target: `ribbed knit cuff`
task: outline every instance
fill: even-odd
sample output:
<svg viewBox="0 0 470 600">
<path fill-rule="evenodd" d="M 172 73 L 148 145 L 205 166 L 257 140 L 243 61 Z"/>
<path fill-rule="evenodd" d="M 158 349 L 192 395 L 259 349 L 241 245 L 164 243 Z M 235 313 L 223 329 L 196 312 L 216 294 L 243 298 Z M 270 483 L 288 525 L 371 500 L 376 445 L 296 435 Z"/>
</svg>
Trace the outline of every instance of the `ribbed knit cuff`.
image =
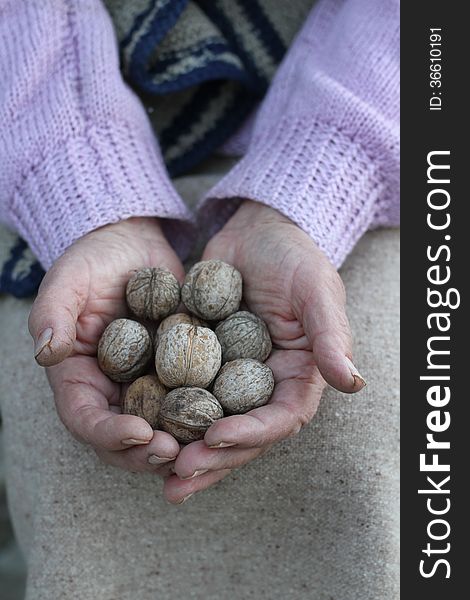
<svg viewBox="0 0 470 600">
<path fill-rule="evenodd" d="M 205 222 L 211 235 L 220 229 L 237 208 L 242 198 L 260 202 L 278 210 L 309 234 L 336 267 L 340 266 L 357 241 L 370 225 L 374 216 L 374 206 L 384 189 L 384 185 L 373 162 L 365 153 L 361 147 L 348 138 L 340 131 L 329 125 L 285 118 L 278 123 L 275 130 L 255 133 L 248 152 L 244 157 L 206 196 L 199 208 L 200 220 Z"/>
<path fill-rule="evenodd" d="M 135 133 L 126 125 L 113 127 L 88 127 L 84 134 L 68 138 L 58 147 L 48 150 L 25 173 L 14 194 L 9 211 L 12 223 L 22 237 L 28 241 L 32 250 L 46 269 L 77 239 L 98 227 L 132 217 L 159 217 L 170 220 L 162 222 L 164 227 L 171 231 L 170 241 L 180 255 L 185 255 L 191 242 L 191 214 L 172 186 L 153 139 L 149 136 Z"/>
</svg>

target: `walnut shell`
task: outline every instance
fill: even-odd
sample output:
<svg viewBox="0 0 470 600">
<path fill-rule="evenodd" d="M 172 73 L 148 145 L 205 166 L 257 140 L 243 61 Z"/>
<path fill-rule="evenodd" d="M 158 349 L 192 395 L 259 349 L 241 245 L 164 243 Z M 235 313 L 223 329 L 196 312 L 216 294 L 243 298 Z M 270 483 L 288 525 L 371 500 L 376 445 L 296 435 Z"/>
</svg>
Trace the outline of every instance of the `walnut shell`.
<svg viewBox="0 0 470 600">
<path fill-rule="evenodd" d="M 159 340 L 155 360 L 156 371 L 161 382 L 168 387 L 172 388 L 185 386 L 206 387 L 211 383 L 221 366 L 221 347 L 214 332 L 207 328 L 182 323 L 173 327 L 163 334 Z"/>
<path fill-rule="evenodd" d="M 168 392 L 167 388 L 163 386 L 155 375 L 146 375 L 139 378 L 132 383 L 128 389 L 123 400 L 122 411 L 125 414 L 135 415 L 144 419 L 150 424 L 153 429 L 158 429 L 158 415 L 162 401 Z"/>
<path fill-rule="evenodd" d="M 246 311 L 240 311 L 231 315 L 216 327 L 215 331 L 222 348 L 223 363 L 240 358 L 251 358 L 264 362 L 269 355 L 272 349 L 272 344 L 268 329 L 264 321 L 254 314 Z"/>
<path fill-rule="evenodd" d="M 127 382 L 137 378 L 145 372 L 152 354 L 152 344 L 150 336 L 146 328 L 138 322 L 128 319 L 116 319 L 109 324 L 101 336 L 98 346 L 98 362 L 101 369 L 111 380 L 118 382 Z"/>
<path fill-rule="evenodd" d="M 242 278 L 240 273 L 232 266 L 220 260 L 210 260 L 196 263 L 187 274 L 182 289 L 182 301 L 188 309 L 199 317 L 208 320 L 222 320 L 238 310 L 242 296 Z"/>
<path fill-rule="evenodd" d="M 163 320 L 156 331 L 154 338 L 155 350 L 157 347 L 159 338 L 170 329 L 176 325 L 182 323 L 197 326 L 208 327 L 207 323 L 196 317 L 192 315 L 185 313 L 176 313 L 171 315 L 170 315 Z"/>
<path fill-rule="evenodd" d="M 272 394 L 274 387 L 274 378 L 271 369 L 265 364 L 253 359 L 238 359 L 225 364 L 220 371 L 214 383 L 213 394 L 218 399 L 226 414 L 241 414 L 267 403 Z"/>
<path fill-rule="evenodd" d="M 189 443 L 203 438 L 206 431 L 215 421 L 223 417 L 223 410 L 216 398 L 209 391 L 196 387 L 184 387 L 175 389 L 168 393 L 161 405 L 159 419 L 160 426 L 182 443 Z"/>
<path fill-rule="evenodd" d="M 169 270 L 162 268 L 144 268 L 134 273 L 129 280 L 126 290 L 126 297 L 128 305 L 133 314 L 143 319 L 157 320 L 161 318 L 165 317 L 176 310 L 180 302 L 180 287 L 179 283 L 175 277 Z"/>
</svg>

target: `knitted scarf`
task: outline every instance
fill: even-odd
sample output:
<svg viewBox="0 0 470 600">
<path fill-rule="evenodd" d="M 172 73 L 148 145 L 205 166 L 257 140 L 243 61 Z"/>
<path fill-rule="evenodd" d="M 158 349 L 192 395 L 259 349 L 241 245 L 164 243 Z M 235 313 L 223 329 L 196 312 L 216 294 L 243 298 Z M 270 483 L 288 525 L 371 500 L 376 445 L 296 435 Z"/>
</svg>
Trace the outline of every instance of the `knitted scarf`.
<svg viewBox="0 0 470 600">
<path fill-rule="evenodd" d="M 289 45 L 313 5 L 315 0 L 104 0 L 114 25 L 119 45 L 123 75 L 145 105 L 160 144 L 164 161 L 171 176 L 180 175 L 195 167 L 216 150 L 235 132 L 264 96 L 272 78 Z M 19 297 L 30 296 L 36 291 L 43 275 L 43 270 L 23 240 L 0 228 L 0 293 L 9 293 Z"/>
</svg>

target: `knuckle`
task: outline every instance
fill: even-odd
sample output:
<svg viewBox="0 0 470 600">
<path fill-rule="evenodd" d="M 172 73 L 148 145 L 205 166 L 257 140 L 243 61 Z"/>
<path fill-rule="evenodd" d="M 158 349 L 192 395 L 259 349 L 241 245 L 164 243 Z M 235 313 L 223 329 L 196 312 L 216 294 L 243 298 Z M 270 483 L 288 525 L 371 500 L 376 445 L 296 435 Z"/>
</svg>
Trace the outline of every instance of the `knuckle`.
<svg viewBox="0 0 470 600">
<path fill-rule="evenodd" d="M 299 433 L 311 420 L 312 416 L 306 413 L 302 413 L 297 416 L 297 418 L 295 422 L 294 429 L 295 435 Z"/>
<path fill-rule="evenodd" d="M 345 286 L 343 281 L 339 275 L 340 274 L 337 274 L 338 288 L 338 292 L 342 301 L 343 305 L 346 305 L 347 301 L 347 294 Z"/>
<path fill-rule="evenodd" d="M 343 281 L 339 274 L 335 269 L 331 269 L 329 279 L 329 286 L 332 292 L 335 296 L 341 303 L 342 305 L 346 305 L 346 289 Z"/>
<path fill-rule="evenodd" d="M 342 311 L 337 314 L 337 320 L 336 327 L 339 334 L 345 338 L 350 339 L 351 337 L 351 331 L 349 321 L 346 313 Z"/>
<path fill-rule="evenodd" d="M 353 344 L 353 340 L 351 331 L 348 324 L 347 323 L 343 330 L 343 334 L 345 341 L 348 352 L 352 349 Z"/>
<path fill-rule="evenodd" d="M 84 445 L 88 445 L 90 444 L 89 440 L 85 439 L 83 435 L 81 435 L 77 428 L 72 423 L 69 419 L 63 408 L 59 399 L 55 395 L 55 402 L 58 416 L 67 431 L 75 440 Z"/>
<path fill-rule="evenodd" d="M 306 426 L 311 422 L 315 413 L 315 406 L 309 405 L 300 410 L 295 416 L 293 422 L 290 435 L 291 437 L 296 435 Z"/>
</svg>

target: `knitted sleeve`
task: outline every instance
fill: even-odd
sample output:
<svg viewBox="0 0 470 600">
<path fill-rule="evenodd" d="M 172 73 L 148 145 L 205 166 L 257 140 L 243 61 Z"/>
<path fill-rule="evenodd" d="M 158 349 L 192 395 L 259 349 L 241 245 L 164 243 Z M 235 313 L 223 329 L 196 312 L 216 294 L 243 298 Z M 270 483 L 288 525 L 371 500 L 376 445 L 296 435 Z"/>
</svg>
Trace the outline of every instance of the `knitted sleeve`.
<svg viewBox="0 0 470 600">
<path fill-rule="evenodd" d="M 41 2 L 26 0 L 5 0 L 0 4 L 0 218 L 28 241 L 33 251 L 47 269 L 75 240 L 95 228 L 133 216 L 157 216 L 172 220 L 188 220 L 190 215 L 169 181 L 146 114 L 137 98 L 124 83 L 119 72 L 118 55 L 113 28 L 107 13 L 99 0 L 45 0 Z M 174 227 L 175 232 L 182 231 L 182 227 Z M 169 228 L 176 221 L 167 221 Z"/>
<path fill-rule="evenodd" d="M 212 222 L 211 234 L 220 228 L 237 207 L 240 198 L 255 200 L 271 206 L 290 218 L 311 236 L 338 268 L 360 236 L 371 226 L 398 224 L 399 215 L 399 0 L 319 0 L 278 71 L 256 120 L 247 152 L 241 161 L 209 193 L 200 208 L 201 219 Z"/>
</svg>

